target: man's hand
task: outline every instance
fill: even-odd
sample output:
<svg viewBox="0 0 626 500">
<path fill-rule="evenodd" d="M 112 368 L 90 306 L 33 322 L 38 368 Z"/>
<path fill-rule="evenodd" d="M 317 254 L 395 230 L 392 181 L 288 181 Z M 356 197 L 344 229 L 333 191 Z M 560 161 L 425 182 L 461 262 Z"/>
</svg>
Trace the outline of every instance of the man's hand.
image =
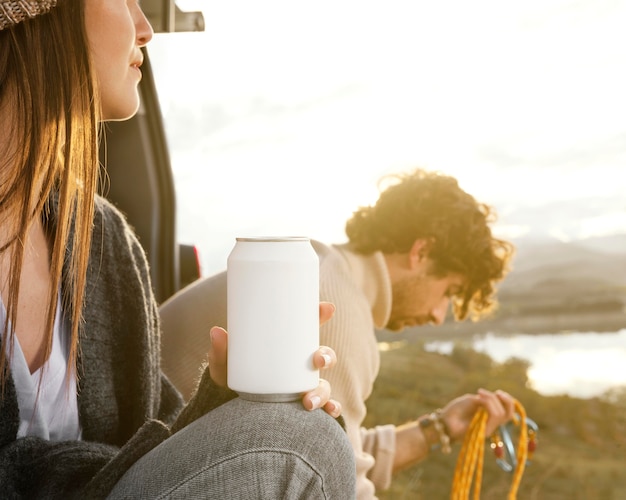
<svg viewBox="0 0 626 500">
<path fill-rule="evenodd" d="M 442 411 L 442 416 L 447 427 L 451 439 L 457 441 L 462 439 L 468 430 L 474 415 L 479 407 L 484 407 L 488 414 L 488 418 L 485 431 L 487 436 L 493 434 L 497 427 L 511 420 L 514 415 L 514 398 L 506 392 L 499 390 L 493 392 L 483 389 L 479 389 L 477 394 L 467 394 L 459 397 L 451 401 Z"/>
</svg>

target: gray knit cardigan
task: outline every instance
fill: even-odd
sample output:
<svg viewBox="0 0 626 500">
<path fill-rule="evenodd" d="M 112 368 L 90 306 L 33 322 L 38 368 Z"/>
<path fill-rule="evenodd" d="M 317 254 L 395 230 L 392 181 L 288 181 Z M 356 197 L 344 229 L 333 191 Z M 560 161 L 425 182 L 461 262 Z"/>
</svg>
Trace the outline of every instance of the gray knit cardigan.
<svg viewBox="0 0 626 500">
<path fill-rule="evenodd" d="M 206 369 L 195 395 L 185 407 L 180 395 L 160 370 L 160 339 L 158 309 L 152 291 L 145 253 L 122 214 L 103 198 L 97 197 L 95 207 L 94 227 L 83 318 L 80 330 L 78 374 L 78 406 L 83 439 L 79 441 L 51 442 L 38 438 L 16 438 L 19 422 L 19 411 L 13 379 L 9 378 L 0 401 L 0 498 L 104 498 L 127 469 L 140 457 L 177 430 L 235 396 L 234 392 L 214 386 Z M 56 206 L 53 201 L 49 223 L 53 231 Z"/>
</svg>

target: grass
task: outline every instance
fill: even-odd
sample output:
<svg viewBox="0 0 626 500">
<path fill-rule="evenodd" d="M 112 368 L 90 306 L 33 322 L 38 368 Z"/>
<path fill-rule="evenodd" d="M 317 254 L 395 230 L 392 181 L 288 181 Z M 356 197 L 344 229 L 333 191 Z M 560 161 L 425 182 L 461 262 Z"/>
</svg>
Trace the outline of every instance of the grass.
<svg viewBox="0 0 626 500">
<path fill-rule="evenodd" d="M 518 493 L 519 499 L 564 500 L 614 500 L 626 498 L 626 390 L 616 390 L 601 398 L 581 399 L 564 396 L 543 396 L 529 388 L 526 374 L 528 362 L 514 359 L 499 365 L 485 354 L 457 346 L 450 356 L 424 351 L 423 344 L 415 343 L 381 353 L 381 369 L 372 395 L 367 402 L 368 412 L 364 425 L 368 427 L 387 423 L 400 424 L 444 405 L 453 398 L 467 392 L 474 392 L 480 387 L 506 390 L 523 403 L 528 415 L 539 424 L 538 449 L 525 471 Z M 434 452 L 429 459 L 397 475 L 388 491 L 376 493 L 381 500 L 398 499 L 449 499 L 457 455 L 460 446 L 456 445 L 451 455 L 447 456 Z M 500 470 L 492 459 L 491 452 L 487 447 L 480 499 L 505 499 L 511 483 L 511 475 Z"/>
</svg>

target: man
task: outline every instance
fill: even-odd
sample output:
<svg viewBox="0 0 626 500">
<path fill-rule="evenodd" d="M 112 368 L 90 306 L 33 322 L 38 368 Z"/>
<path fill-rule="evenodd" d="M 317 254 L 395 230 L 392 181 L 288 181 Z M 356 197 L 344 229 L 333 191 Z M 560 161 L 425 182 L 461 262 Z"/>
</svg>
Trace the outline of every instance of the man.
<svg viewBox="0 0 626 500">
<path fill-rule="evenodd" d="M 321 344 L 334 348 L 340 361 L 324 375 L 332 385 L 334 397 L 341 403 L 348 434 L 356 455 L 357 471 L 357 495 L 359 499 L 375 499 L 375 491 L 388 488 L 393 473 L 423 460 L 434 446 L 446 451 L 450 441 L 462 439 L 478 407 L 484 407 L 489 415 L 486 431 L 488 435 L 513 416 L 514 399 L 502 391 L 491 392 L 483 390 L 456 398 L 442 410 L 401 426 L 383 425 L 370 429 L 360 428 L 367 412 L 365 402 L 370 395 L 379 369 L 380 359 L 375 332 L 376 327 L 399 331 L 406 327 L 431 323 L 442 324 L 451 305 L 456 320 L 479 319 L 492 311 L 496 303 L 494 284 L 505 277 L 513 251 L 512 244 L 493 237 L 489 225 L 494 219 L 494 211 L 461 189 L 453 177 L 419 169 L 412 172 L 395 176 L 396 182 L 387 187 L 374 205 L 358 209 L 345 225 L 349 243 L 329 246 L 313 241 L 313 245 L 320 259 L 320 299 L 336 305 L 334 318 L 320 329 Z M 181 345 L 181 339 L 167 339 L 170 317 L 184 318 L 191 323 L 199 321 L 204 332 L 209 325 L 226 323 L 225 292 L 226 279 L 224 273 L 195 284 L 162 306 L 166 352 L 173 344 Z M 184 306 L 197 313 L 171 313 Z M 182 330 L 198 331 L 197 326 L 184 324 Z M 173 381 L 180 386 L 181 377 L 172 372 Z M 186 363 L 197 371 L 198 360 Z M 169 366 L 165 352 L 165 372 Z M 202 319 L 198 318 L 197 311 L 202 311 Z M 206 352 L 205 346 L 196 352 Z"/>
<path fill-rule="evenodd" d="M 388 425 L 366 430 L 360 428 L 366 414 L 365 402 L 370 395 L 379 367 L 379 354 L 374 330 L 381 327 L 398 332 L 406 327 L 431 323 L 442 324 L 451 303 L 456 320 L 462 320 L 469 316 L 477 320 L 492 310 L 495 304 L 494 283 L 504 278 L 513 250 L 512 245 L 493 237 L 489 225 L 493 218 L 493 211 L 462 190 L 454 178 L 432 172 L 418 170 L 396 176 L 396 181 L 384 190 L 374 205 L 358 209 L 346 223 L 347 244 L 330 246 L 314 244 L 320 259 L 320 293 L 322 300 L 333 302 L 337 309 L 333 320 L 321 329 L 321 344 L 333 346 L 342 361 L 328 374 L 337 400 L 341 402 L 350 439 L 356 452 L 358 498 L 373 498 L 376 490 L 388 488 L 393 473 L 423 459 L 441 438 L 429 423 L 432 419 L 422 418 L 399 427 Z M 444 408 L 442 417 L 450 437 L 457 440 L 463 436 L 478 405 L 486 406 L 491 416 L 487 431 L 489 435 L 495 428 L 495 422 L 503 423 L 512 416 L 512 398 L 504 393 L 480 391 L 477 395 L 468 395 L 457 399 Z"/>
</svg>

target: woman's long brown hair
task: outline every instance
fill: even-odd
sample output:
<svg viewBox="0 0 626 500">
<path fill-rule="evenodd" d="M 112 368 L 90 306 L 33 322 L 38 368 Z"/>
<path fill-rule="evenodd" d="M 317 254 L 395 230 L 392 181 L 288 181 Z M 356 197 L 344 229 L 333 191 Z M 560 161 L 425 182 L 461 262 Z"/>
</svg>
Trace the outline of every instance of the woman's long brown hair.
<svg viewBox="0 0 626 500">
<path fill-rule="evenodd" d="M 71 320 L 71 339 L 68 367 L 75 370 L 78 356 L 78 339 L 90 246 L 95 192 L 99 173 L 98 152 L 98 130 L 100 114 L 96 85 L 91 71 L 82 0 L 62 0 L 49 14 L 41 15 L 0 32 L 0 110 L 10 113 L 12 123 L 8 141 L 10 157 L 0 160 L 3 169 L 0 187 L 0 220 L 5 227 L 12 227 L 0 250 L 9 253 L 10 261 L 4 342 L 13 348 L 20 282 L 24 252 L 24 242 L 30 226 L 37 217 L 47 217 L 51 197 L 59 198 L 54 233 L 48 233 L 51 243 L 51 280 L 47 311 L 45 360 L 51 351 L 58 290 L 62 281 L 64 262 L 68 259 L 68 274 L 62 290 L 63 309 Z M 0 384 L 3 394 L 8 374 L 7 348 L 0 350 Z"/>
</svg>

